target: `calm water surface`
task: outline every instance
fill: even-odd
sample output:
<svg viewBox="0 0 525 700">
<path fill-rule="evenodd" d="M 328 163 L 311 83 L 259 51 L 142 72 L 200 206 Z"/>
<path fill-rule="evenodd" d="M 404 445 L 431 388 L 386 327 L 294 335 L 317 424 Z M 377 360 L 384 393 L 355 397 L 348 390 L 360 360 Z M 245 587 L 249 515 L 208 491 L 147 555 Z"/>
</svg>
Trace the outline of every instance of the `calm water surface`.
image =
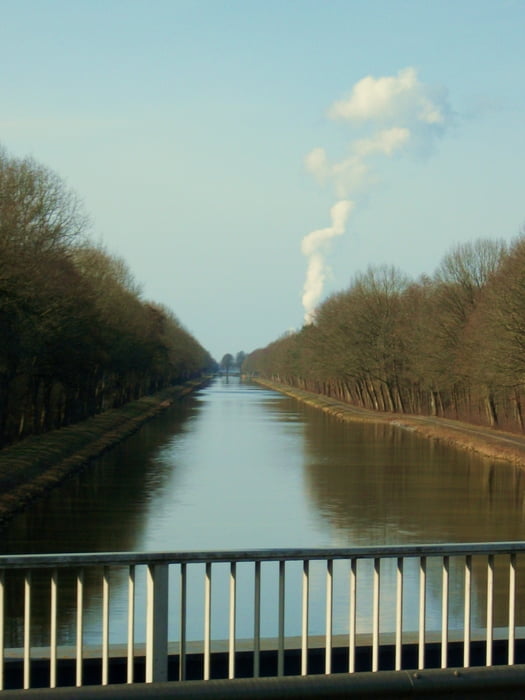
<svg viewBox="0 0 525 700">
<path fill-rule="evenodd" d="M 410 432 L 383 425 L 347 424 L 287 397 L 238 380 L 222 378 L 176 405 L 61 487 L 17 517 L 0 534 L 1 553 L 239 549 L 267 547 L 321 547 L 403 543 L 520 540 L 525 537 L 524 472 L 511 466 L 500 464 L 423 439 Z M 125 579 L 113 582 L 112 604 L 116 612 L 112 639 L 117 640 L 125 623 Z M 100 595 L 95 581 L 89 590 L 87 640 L 97 638 Z M 474 617 L 482 617 L 484 600 L 484 571 L 482 563 L 474 567 Z M 73 608 L 72 594 L 65 593 L 62 641 L 68 641 L 73 633 L 67 611 Z M 429 621 L 439 620 L 438 570 L 436 570 L 436 600 L 432 602 L 433 575 L 430 569 Z M 7 631 L 13 645 L 17 642 L 18 603 L 13 593 L 13 623 Z M 416 568 L 411 576 L 409 571 L 406 597 L 417 596 Z M 311 587 L 322 595 L 323 573 L 313 571 Z M 201 621 L 197 612 L 190 637 L 202 637 Z M 322 619 L 312 615 L 312 632 L 321 632 Z M 347 590 L 335 590 L 335 601 L 343 605 Z M 274 623 L 272 612 L 266 616 L 267 634 L 271 635 Z M 461 607 L 455 614 L 453 597 L 450 611 L 460 625 Z M 504 621 L 505 611 L 500 605 L 495 615 Z M 340 614 L 340 630 L 345 631 L 344 614 Z M 385 586 L 385 603 L 393 595 Z M 246 636 L 250 635 L 250 621 L 246 619 Z M 224 624 L 220 612 L 216 625 Z"/>
</svg>

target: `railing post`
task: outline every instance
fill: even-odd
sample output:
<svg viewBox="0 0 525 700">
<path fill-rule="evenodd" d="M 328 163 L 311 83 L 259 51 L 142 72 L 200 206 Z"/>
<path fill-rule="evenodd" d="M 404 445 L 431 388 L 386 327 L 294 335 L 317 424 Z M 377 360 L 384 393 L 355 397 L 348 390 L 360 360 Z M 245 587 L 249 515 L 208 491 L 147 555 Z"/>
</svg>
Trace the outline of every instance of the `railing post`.
<svg viewBox="0 0 525 700">
<path fill-rule="evenodd" d="M 449 638 L 448 625 L 449 603 L 449 557 L 444 555 L 442 565 L 442 611 L 441 634 L 441 668 L 447 668 L 448 662 L 448 652 Z"/>
<path fill-rule="evenodd" d="M 130 565 L 128 571 L 128 628 L 127 651 L 127 683 L 129 684 L 133 683 L 134 677 L 134 639 L 135 617 L 135 565 Z"/>
<path fill-rule="evenodd" d="M 81 687 L 83 683 L 83 629 L 84 625 L 83 610 L 84 588 L 84 569 L 80 569 L 77 573 L 76 585 L 77 591 L 77 596 L 76 623 L 77 627 L 76 632 L 76 686 Z"/>
<path fill-rule="evenodd" d="M 31 596 L 32 580 L 31 571 L 27 570 L 25 573 L 24 584 L 24 651 L 23 674 L 23 687 L 25 691 L 30 688 L 31 664 Z"/>
<path fill-rule="evenodd" d="M 397 557 L 397 574 L 396 579 L 397 583 L 396 592 L 396 622 L 395 645 L 395 670 L 401 670 L 402 666 L 402 649 L 403 627 L 403 582 L 404 561 L 402 557 Z"/>
<path fill-rule="evenodd" d="M 332 666 L 332 647 L 333 625 L 333 560 L 328 558 L 327 563 L 326 586 L 326 610 L 325 657 L 325 674 L 331 674 Z"/>
<path fill-rule="evenodd" d="M 229 663 L 228 678 L 232 680 L 235 676 L 235 662 L 236 640 L 236 562 L 230 562 L 230 606 L 229 629 Z"/>
<path fill-rule="evenodd" d="M 419 562 L 419 629 L 418 638 L 418 669 L 425 669 L 425 638 L 426 616 L 426 567 L 427 563 L 426 556 L 421 556 Z"/>
<path fill-rule="evenodd" d="M 209 680 L 211 676 L 211 612 L 212 590 L 212 565 L 211 561 L 207 561 L 205 565 L 205 580 L 204 615 L 204 640 L 203 679 L 205 680 Z"/>
<path fill-rule="evenodd" d="M 491 666 L 493 662 L 493 658 L 494 614 L 494 554 L 488 554 L 487 573 L 487 597 L 486 630 L 486 665 Z"/>
<path fill-rule="evenodd" d="M 110 602 L 109 598 L 110 592 L 109 585 L 110 587 L 109 578 L 110 575 L 108 566 L 103 566 L 103 573 L 102 583 L 103 591 L 102 614 L 102 685 L 108 685 L 109 681 L 109 608 Z"/>
<path fill-rule="evenodd" d="M 168 643 L 168 592 L 169 566 L 165 564 L 152 564 L 147 567 L 147 610 L 146 633 L 146 683 L 167 681 Z"/>
<path fill-rule="evenodd" d="M 308 671 L 308 644 L 309 622 L 309 560 L 303 560 L 303 575 L 302 598 L 302 612 L 301 635 L 301 675 L 307 675 Z"/>
<path fill-rule="evenodd" d="M 285 567 L 286 559 L 279 559 L 279 589 L 278 612 L 278 661 L 277 676 L 284 676 L 284 659 L 285 637 Z"/>
<path fill-rule="evenodd" d="M 180 609 L 179 632 L 180 641 L 179 654 L 179 680 L 186 680 L 186 644 L 187 614 L 187 566 L 185 562 L 180 563 Z"/>
<path fill-rule="evenodd" d="M 508 631 L 508 665 L 514 665 L 515 657 L 515 641 L 516 609 L 516 553 L 510 553 L 509 572 L 509 608 Z"/>
<path fill-rule="evenodd" d="M 357 562 L 356 558 L 351 558 L 350 575 L 349 600 L 349 673 L 355 673 L 356 642 L 357 618 Z"/>
<path fill-rule="evenodd" d="M 255 678 L 258 678 L 260 673 L 260 653 L 261 619 L 261 561 L 255 561 L 254 582 L 254 670 L 253 674 Z"/>
<path fill-rule="evenodd" d="M 57 599 L 58 577 L 58 571 L 56 568 L 52 570 L 51 579 L 51 597 L 50 620 L 50 688 L 55 688 L 57 680 Z"/>
<path fill-rule="evenodd" d="M 466 669 L 470 666 L 471 619 L 471 591 L 472 569 L 472 556 L 468 554 L 465 558 L 464 589 L 464 655 L 463 664 Z"/>
<path fill-rule="evenodd" d="M 372 671 L 375 672 L 379 670 L 379 641 L 380 619 L 380 558 L 376 557 L 374 560 L 373 587 L 373 591 L 372 638 Z"/>
<path fill-rule="evenodd" d="M 5 577 L 4 570 L 0 569 L 0 690 L 4 690 L 4 619 L 4 599 Z"/>
</svg>

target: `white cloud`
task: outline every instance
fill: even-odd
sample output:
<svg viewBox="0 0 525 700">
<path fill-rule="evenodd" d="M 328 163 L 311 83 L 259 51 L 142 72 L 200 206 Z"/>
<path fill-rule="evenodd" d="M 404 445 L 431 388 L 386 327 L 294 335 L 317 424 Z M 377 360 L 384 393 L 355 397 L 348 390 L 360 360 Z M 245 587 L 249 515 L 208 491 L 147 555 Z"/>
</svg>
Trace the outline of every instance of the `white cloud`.
<svg viewBox="0 0 525 700">
<path fill-rule="evenodd" d="M 402 105 L 407 94 L 412 94 L 418 85 L 416 71 L 412 68 L 407 68 L 399 71 L 398 75 L 376 78 L 369 76 L 362 79 L 355 84 L 349 97 L 335 102 L 329 110 L 329 116 L 334 119 L 367 120 L 392 118 Z"/>
<path fill-rule="evenodd" d="M 421 109 L 418 115 L 418 119 L 429 124 L 443 124 L 445 120 L 442 110 L 426 98 L 422 98 L 420 102 Z"/>
<path fill-rule="evenodd" d="M 391 127 L 393 128 L 383 130 L 371 137 L 354 142 L 353 147 L 358 156 L 363 157 L 373 153 L 380 153 L 389 156 L 407 144 L 410 138 L 410 133 L 409 129 L 402 127 Z"/>
<path fill-rule="evenodd" d="M 328 111 L 329 118 L 347 120 L 354 122 L 369 122 L 392 123 L 409 126 L 418 121 L 431 125 L 444 125 L 449 110 L 444 96 L 434 96 L 431 88 L 418 81 L 416 70 L 411 66 L 399 71 L 397 76 L 387 76 L 376 78 L 372 76 L 367 76 L 356 83 L 349 96 L 334 103 Z"/>
<path fill-rule="evenodd" d="M 330 170 L 325 149 L 319 147 L 312 150 L 304 159 L 306 169 L 320 180 L 323 180 L 330 175 Z"/>
</svg>

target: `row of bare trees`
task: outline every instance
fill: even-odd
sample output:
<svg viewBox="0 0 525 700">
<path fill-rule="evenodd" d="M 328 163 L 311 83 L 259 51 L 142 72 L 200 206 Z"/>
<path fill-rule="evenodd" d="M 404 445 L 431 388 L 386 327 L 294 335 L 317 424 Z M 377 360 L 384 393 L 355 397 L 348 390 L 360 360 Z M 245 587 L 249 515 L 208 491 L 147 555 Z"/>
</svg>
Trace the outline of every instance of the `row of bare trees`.
<svg viewBox="0 0 525 700">
<path fill-rule="evenodd" d="M 394 268 L 386 267 L 373 268 L 355 277 L 347 290 L 334 295 L 318 308 L 315 323 L 249 354 L 242 369 L 277 381 L 327 395 L 359 406 L 384 411 L 445 416 L 515 430 L 524 431 L 523 404 L 525 393 L 525 237 L 521 237 L 508 247 L 501 241 L 482 240 L 458 246 L 445 256 L 434 275 L 413 281 Z"/>
<path fill-rule="evenodd" d="M 204 372 L 213 362 L 209 355 L 166 308 L 142 300 L 140 292 L 124 262 L 91 243 L 86 235 L 87 223 L 77 199 L 56 175 L 32 160 L 11 158 L 0 149 L 0 446 L 14 441 L 26 435 L 62 426 Z"/>
</svg>

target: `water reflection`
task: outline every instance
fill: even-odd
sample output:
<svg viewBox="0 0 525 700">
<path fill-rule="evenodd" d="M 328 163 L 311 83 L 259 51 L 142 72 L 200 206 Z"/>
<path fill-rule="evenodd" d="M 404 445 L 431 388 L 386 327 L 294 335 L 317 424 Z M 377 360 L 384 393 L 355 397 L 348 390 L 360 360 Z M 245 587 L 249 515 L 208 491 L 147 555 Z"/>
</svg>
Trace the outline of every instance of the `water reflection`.
<svg viewBox="0 0 525 700">
<path fill-rule="evenodd" d="M 138 432 L 91 464 L 88 468 L 70 479 L 9 522 L 0 533 L 0 553 L 29 553 L 123 551 L 132 551 L 136 549 L 150 509 L 167 481 L 176 479 L 177 469 L 176 461 L 169 462 L 162 458 L 190 428 L 200 407 L 195 397 L 187 397 L 154 420 L 147 423 Z"/>
<path fill-rule="evenodd" d="M 302 406 L 306 455 L 305 474 L 309 496 L 337 534 L 338 543 L 343 546 L 370 544 L 520 540 L 525 535 L 524 504 L 524 471 L 518 467 L 502 464 L 425 439 L 414 433 L 388 425 L 344 424 L 308 406 Z"/>
<path fill-rule="evenodd" d="M 285 396 L 233 379 L 221 379 L 167 411 L 126 441 L 11 522 L 1 534 L 1 553 L 32 552 L 240 549 L 263 547 L 313 547 L 400 543 L 519 540 L 524 536 L 524 478 L 521 470 L 425 440 L 412 433 L 383 425 L 347 424 Z M 100 642 L 101 581 L 91 573 L 86 580 L 86 642 Z M 126 574 L 117 570 L 112 577 L 112 641 L 122 641 L 126 626 Z M 48 643 L 49 581 L 36 577 L 34 598 L 35 642 Z M 428 625 L 439 628 L 441 616 L 441 563 L 428 562 Z M 486 561 L 476 557 L 473 563 L 473 617 L 476 625 L 482 625 L 486 612 Z M 74 634 L 74 581 L 72 576 L 61 588 L 60 642 L 72 643 Z M 323 569 L 312 567 L 311 633 L 323 632 L 325 586 Z M 8 645 L 17 645 L 23 613 L 19 585 L 15 580 L 7 589 Z M 386 630 L 394 624 L 395 562 L 383 563 L 382 622 Z M 463 568 L 451 562 L 450 614 L 454 627 L 463 624 Z M 338 577 L 334 593 L 335 633 L 348 630 L 348 571 Z M 245 583 L 239 582 L 238 634 L 250 637 L 253 621 L 251 584 L 247 573 Z M 195 571 L 192 585 L 189 638 L 202 638 L 203 579 Z M 416 561 L 407 563 L 405 616 L 408 627 L 417 625 L 418 570 Z M 498 560 L 496 566 L 496 624 L 506 623 L 507 566 Z M 370 562 L 360 565 L 365 576 L 358 592 L 362 630 L 368 624 L 371 612 Z M 263 614 L 263 635 L 274 635 L 277 588 L 270 572 L 265 584 L 269 603 Z M 293 628 L 300 609 L 293 581 L 300 578 L 300 568 L 291 566 L 288 574 L 288 624 Z M 228 610 L 217 602 L 214 611 L 214 636 L 222 637 Z M 228 584 L 217 569 L 215 597 Z M 141 609 L 144 587 L 142 574 L 136 582 Z M 172 588 L 174 612 L 177 604 L 176 574 Z M 525 599 L 521 575 L 519 601 Z M 525 621 L 525 610 L 519 609 L 519 621 Z M 172 639 L 178 635 L 173 617 Z M 143 635 L 138 622 L 137 640 Z"/>
<path fill-rule="evenodd" d="M 313 408 L 291 400 L 277 407 L 286 414 L 294 407 L 304 421 L 305 479 L 308 495 L 330 527 L 333 545 L 346 547 L 375 544 L 505 541 L 522 540 L 525 532 L 524 511 L 524 471 L 518 467 L 499 463 L 425 439 L 412 432 L 381 424 L 346 424 Z M 487 581 L 487 562 L 485 557 L 474 557 L 472 567 L 473 626 L 482 626 L 486 618 Z M 432 630 L 440 626 L 442 573 L 440 561 L 429 561 L 427 590 L 428 620 Z M 450 617 L 457 628 L 463 624 L 464 566 L 462 561 L 452 560 L 450 574 Z M 508 558 L 496 558 L 494 585 L 496 603 L 494 617 L 496 626 L 507 623 Z M 382 564 L 392 582 L 384 586 L 383 623 L 392 629 L 394 606 L 391 598 L 395 590 L 394 561 Z M 407 598 L 416 601 L 419 595 L 417 561 L 406 573 L 408 587 Z M 522 601 L 525 590 L 525 566 L 520 566 L 518 601 Z M 405 623 L 414 628 L 417 623 L 414 608 L 410 619 L 410 606 L 405 607 Z M 364 610 L 371 610 L 370 592 L 364 589 L 360 604 Z M 525 620 L 525 604 L 519 602 L 516 614 L 521 625 Z"/>
</svg>

